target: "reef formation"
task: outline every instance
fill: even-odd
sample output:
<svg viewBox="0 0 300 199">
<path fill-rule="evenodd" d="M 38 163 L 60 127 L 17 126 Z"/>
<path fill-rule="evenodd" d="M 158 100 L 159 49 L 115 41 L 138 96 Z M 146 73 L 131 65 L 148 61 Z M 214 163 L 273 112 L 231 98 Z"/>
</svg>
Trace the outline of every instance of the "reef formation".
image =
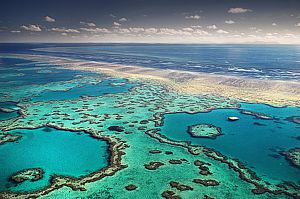
<svg viewBox="0 0 300 199">
<path fill-rule="evenodd" d="M 233 198 L 299 198 L 300 187 L 293 183 L 273 181 L 268 182 L 259 178 L 253 171 L 239 161 L 226 156 L 212 149 L 202 146 L 193 145 L 188 142 L 172 140 L 160 133 L 160 128 L 163 124 L 164 115 L 171 113 L 183 112 L 191 114 L 201 112 L 206 112 L 218 108 L 239 108 L 239 100 L 214 94 L 188 94 L 180 93 L 158 80 L 132 78 L 128 81 L 137 85 L 125 92 L 107 93 L 91 96 L 82 96 L 75 99 L 44 101 L 31 101 L 31 97 L 38 95 L 48 90 L 55 91 L 63 91 L 67 94 L 70 89 L 87 84 L 92 78 L 92 82 L 98 82 L 111 77 L 105 72 L 105 66 L 102 71 L 106 76 L 99 77 L 77 78 L 67 81 L 53 82 L 43 85 L 17 87 L 13 92 L 1 91 L 4 95 L 0 99 L 4 101 L 12 100 L 17 101 L 20 108 L 20 115 L 16 118 L 9 119 L 1 122 L 0 127 L 3 133 L 16 129 L 31 129 L 43 127 L 48 127 L 75 132 L 81 131 L 96 139 L 106 140 L 109 145 L 109 165 L 102 169 L 77 178 L 71 176 L 53 175 L 49 185 L 39 190 L 18 192 L 7 190 L 0 191 L 0 198 L 35 198 L 43 196 L 51 198 L 59 198 L 63 197 L 72 198 L 140 198 L 146 195 L 152 198 L 218 198 L 222 197 Z M 52 59 L 48 56 L 31 56 L 19 55 L 19 56 L 35 62 L 36 65 L 53 64 L 58 68 L 63 67 L 73 70 L 79 70 L 87 66 L 83 71 L 87 71 L 92 64 L 69 59 Z M 215 137 L 221 133 L 219 128 L 209 125 L 197 127 L 192 131 L 196 136 L 203 135 L 202 129 L 211 131 L 204 136 Z M 15 141 L 19 138 L 10 138 L 7 134 L 1 139 Z M 121 86 L 127 83 L 109 85 L 113 86 Z M 38 174 L 37 170 L 32 170 L 31 173 Z M 78 67 L 71 67 L 74 63 Z M 8 141 L 3 141 L 4 146 Z M 97 73 L 101 71 L 92 71 Z"/>
<path fill-rule="evenodd" d="M 295 149 L 291 149 L 285 152 L 286 151 L 281 152 L 282 156 L 283 154 L 287 160 L 294 166 L 300 168 L 300 148 L 293 148 Z"/>
<path fill-rule="evenodd" d="M 30 169 L 26 169 L 18 172 L 11 176 L 10 179 L 12 181 L 15 183 L 21 183 L 27 180 L 33 181 L 37 181 L 43 178 L 44 170 L 40 168 L 32 168 Z"/>
<path fill-rule="evenodd" d="M 208 138 L 215 139 L 217 136 L 222 135 L 221 128 L 215 126 L 211 124 L 199 124 L 195 125 L 189 126 L 187 132 L 193 137 L 204 138 Z"/>
</svg>

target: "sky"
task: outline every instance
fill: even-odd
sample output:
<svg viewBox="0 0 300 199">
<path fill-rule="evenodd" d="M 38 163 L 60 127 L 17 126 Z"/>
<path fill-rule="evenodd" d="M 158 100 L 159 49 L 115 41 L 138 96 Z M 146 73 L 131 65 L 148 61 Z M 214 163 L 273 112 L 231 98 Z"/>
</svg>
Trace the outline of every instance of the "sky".
<svg viewBox="0 0 300 199">
<path fill-rule="evenodd" d="M 300 0 L 58 0 L 1 0 L 0 13 L 0 42 L 126 42 L 149 43 L 269 43 L 292 44 L 300 44 Z"/>
</svg>

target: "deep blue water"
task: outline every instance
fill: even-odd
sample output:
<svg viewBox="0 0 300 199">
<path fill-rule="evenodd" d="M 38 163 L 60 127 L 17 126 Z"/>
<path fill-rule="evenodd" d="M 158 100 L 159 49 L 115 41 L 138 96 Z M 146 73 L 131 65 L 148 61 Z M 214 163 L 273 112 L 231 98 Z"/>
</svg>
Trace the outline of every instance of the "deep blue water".
<svg viewBox="0 0 300 199">
<path fill-rule="evenodd" d="M 0 52 L 12 52 L 38 54 L 46 54 L 58 56 L 78 58 L 86 60 L 104 61 L 106 62 L 131 65 L 137 65 L 158 68 L 205 72 L 219 74 L 233 75 L 269 79 L 300 80 L 300 46 L 294 45 L 203 45 L 157 44 L 0 44 Z"/>
<path fill-rule="evenodd" d="M 63 69 L 64 68 L 59 69 L 55 68 L 51 64 L 43 65 L 44 66 L 37 65 L 33 62 L 27 60 L 14 58 L 0 58 L 0 88 L 12 88 L 16 86 L 35 85 L 33 84 L 40 85 L 45 84 L 53 82 L 57 82 L 66 81 L 74 79 L 78 75 L 91 76 L 95 75 L 94 73 L 82 71 Z"/>
<path fill-rule="evenodd" d="M 82 132 L 70 132 L 46 127 L 32 130 L 19 129 L 7 132 L 14 134 L 23 136 L 18 142 L 8 143 L 0 146 L 0 191 L 6 190 L 6 189 L 22 191 L 27 190 L 35 190 L 43 187 L 49 184 L 50 175 L 56 174 L 77 177 L 88 174 L 105 167 L 108 165 L 108 144 L 104 141 L 93 138 Z M 42 168 L 45 172 L 44 179 L 34 182 L 24 182 L 15 187 L 9 182 L 8 178 L 14 173 L 29 168 Z"/>
<path fill-rule="evenodd" d="M 241 114 L 239 110 L 233 109 L 217 109 L 207 113 L 201 113 L 193 114 L 181 113 L 165 114 L 164 124 L 161 129 L 161 133 L 174 140 L 187 141 L 191 141 L 193 144 L 206 146 L 214 149 L 229 157 L 236 158 L 247 164 L 250 167 L 260 176 L 264 177 L 265 174 L 271 180 L 300 182 L 300 170 L 290 165 L 279 153 L 282 150 L 287 150 L 300 146 L 299 140 L 295 138 L 300 135 L 300 125 L 292 122 L 284 120 L 290 116 L 300 116 L 300 108 L 291 107 L 283 108 L 277 108 L 261 104 L 247 104 L 243 103 L 241 108 L 248 110 L 259 112 L 275 117 L 275 120 L 266 120 L 258 119 L 251 115 Z M 202 123 L 209 123 L 221 128 L 224 135 L 218 136 L 215 140 L 204 138 L 197 138 L 191 137 L 187 130 L 188 126 Z M 230 116 L 238 116 L 240 120 L 233 122 L 226 120 Z"/>
</svg>

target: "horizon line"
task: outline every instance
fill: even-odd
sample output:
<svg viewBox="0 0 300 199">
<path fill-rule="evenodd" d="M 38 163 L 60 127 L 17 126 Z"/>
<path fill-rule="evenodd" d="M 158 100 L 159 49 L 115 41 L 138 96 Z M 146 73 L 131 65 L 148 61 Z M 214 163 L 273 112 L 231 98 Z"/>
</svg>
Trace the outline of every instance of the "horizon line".
<svg viewBox="0 0 300 199">
<path fill-rule="evenodd" d="M 300 43 L 266 43 L 268 42 L 263 43 L 249 42 L 248 44 L 247 42 L 243 43 L 203 43 L 177 42 L 179 43 L 173 42 L 43 42 L 31 41 L 25 42 L 27 41 L 13 42 L 4 42 L 0 41 L 0 44 L 162 44 L 166 45 L 170 44 L 170 45 L 174 44 L 183 45 L 296 45 L 294 46 L 300 45 Z"/>
</svg>

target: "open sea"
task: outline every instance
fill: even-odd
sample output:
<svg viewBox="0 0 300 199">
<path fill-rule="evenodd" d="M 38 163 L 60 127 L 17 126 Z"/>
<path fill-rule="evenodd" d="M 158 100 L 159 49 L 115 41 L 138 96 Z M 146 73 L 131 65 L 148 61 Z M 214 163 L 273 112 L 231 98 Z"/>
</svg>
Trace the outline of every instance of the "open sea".
<svg viewBox="0 0 300 199">
<path fill-rule="evenodd" d="M 172 69 L 188 71 L 204 72 L 208 73 L 241 76 L 264 79 L 292 80 L 296 81 L 300 80 L 300 45 L 206 45 L 202 44 L 196 45 L 186 44 L 0 44 L 0 53 L 23 53 L 52 55 L 64 57 L 68 57 L 86 60 L 100 61 L 118 64 L 144 66 L 153 68 Z"/>
</svg>

